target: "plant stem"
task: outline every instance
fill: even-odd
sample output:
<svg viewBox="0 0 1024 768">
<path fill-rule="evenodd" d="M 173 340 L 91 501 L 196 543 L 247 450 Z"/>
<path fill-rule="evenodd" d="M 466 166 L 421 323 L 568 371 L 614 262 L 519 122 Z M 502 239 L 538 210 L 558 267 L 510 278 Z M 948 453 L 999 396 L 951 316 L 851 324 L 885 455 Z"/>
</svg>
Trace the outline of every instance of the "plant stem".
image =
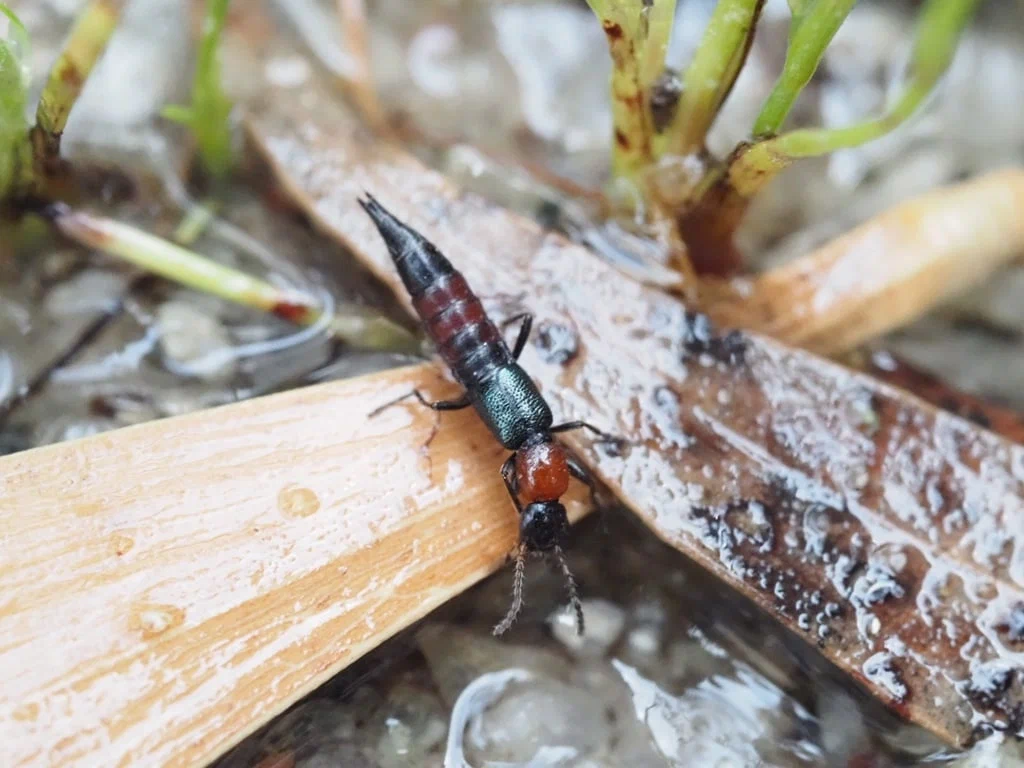
<svg viewBox="0 0 1024 768">
<path fill-rule="evenodd" d="M 640 11 L 640 29 L 643 45 L 639 57 L 639 79 L 645 90 L 650 88 L 663 73 L 665 68 L 665 61 L 675 17 L 676 0 L 653 0 L 650 5 L 645 4 Z"/>
<path fill-rule="evenodd" d="M 588 0 L 588 4 L 599 18 L 606 36 L 613 65 L 611 80 L 611 103 L 614 131 L 612 155 L 612 170 L 615 177 L 631 178 L 651 162 L 653 129 L 646 103 L 644 88 L 641 78 L 641 52 L 644 44 L 640 37 L 641 25 L 642 0 Z"/>
<path fill-rule="evenodd" d="M 381 134 L 386 134 L 389 128 L 385 112 L 379 100 L 373 78 L 371 63 L 369 39 L 369 26 L 365 0 L 337 0 L 337 9 L 340 22 L 342 40 L 348 54 L 351 67 L 344 79 L 346 85 L 359 108 L 369 124 Z"/>
<path fill-rule="evenodd" d="M 202 234 L 206 230 L 216 214 L 218 205 L 216 200 L 210 200 L 204 202 L 191 205 L 186 211 L 184 216 L 172 235 L 172 240 L 180 245 L 187 247 L 192 245 Z"/>
<path fill-rule="evenodd" d="M 60 232 L 73 241 L 120 258 L 146 271 L 190 288 L 239 304 L 274 314 L 288 321 L 303 325 L 311 325 L 321 317 L 321 311 L 309 297 L 296 291 L 287 290 L 213 261 L 173 243 L 123 223 L 53 204 L 43 212 Z M 338 338 L 353 345 L 368 348 L 415 351 L 419 348 L 413 336 L 403 328 L 380 316 L 354 308 L 349 314 L 336 313 L 328 326 Z"/>
<path fill-rule="evenodd" d="M 885 135 L 911 117 L 930 94 L 951 63 L 961 35 L 971 20 L 980 0 L 927 0 L 920 14 L 908 79 L 901 93 L 886 113 L 879 117 L 841 128 L 796 130 L 755 144 L 737 155 L 728 173 L 743 196 L 752 196 L 771 178 L 798 158 L 816 156 L 842 149 L 855 147 Z"/>
<path fill-rule="evenodd" d="M 746 58 L 764 0 L 719 0 L 702 40 L 683 78 L 683 91 L 675 117 L 667 133 L 669 138 L 666 152 L 678 155 L 689 155 L 703 148 L 706 135 Z"/>
<path fill-rule="evenodd" d="M 777 134 L 782 126 L 794 103 L 817 69 L 825 50 L 855 4 L 856 0 L 806 0 L 795 4 L 791 2 L 792 19 L 783 71 L 757 117 L 753 133 L 757 137 Z"/>
<path fill-rule="evenodd" d="M 64 48 L 52 69 L 42 93 L 36 113 L 36 124 L 31 133 L 36 171 L 39 176 L 53 172 L 58 161 L 61 138 L 71 110 L 95 64 L 105 49 L 109 40 L 118 23 L 124 3 L 123 0 L 91 0 L 79 17 Z"/>
</svg>

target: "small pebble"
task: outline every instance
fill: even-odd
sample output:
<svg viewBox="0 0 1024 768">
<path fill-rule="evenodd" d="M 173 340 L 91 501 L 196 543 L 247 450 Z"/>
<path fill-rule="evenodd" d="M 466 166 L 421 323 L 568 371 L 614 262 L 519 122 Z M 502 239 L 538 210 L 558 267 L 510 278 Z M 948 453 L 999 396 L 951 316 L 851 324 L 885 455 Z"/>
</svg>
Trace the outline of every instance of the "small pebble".
<svg viewBox="0 0 1024 768">
<path fill-rule="evenodd" d="M 108 310 L 119 300 L 126 286 L 126 281 L 123 276 L 115 273 L 94 269 L 81 272 L 52 288 L 46 295 L 44 302 L 45 309 L 52 318 L 59 319 L 77 316 L 98 314 Z"/>
<path fill-rule="evenodd" d="M 609 736 L 605 718 L 606 703 L 589 691 L 546 678 L 538 678 L 509 688 L 491 707 L 480 716 L 476 726 L 472 725 L 467 729 L 467 744 L 472 754 L 470 765 L 486 765 L 488 761 L 529 761 L 542 748 L 570 748 L 579 756 L 593 754 Z"/>
<path fill-rule="evenodd" d="M 229 379 L 235 371 L 236 362 L 231 353 L 231 341 L 226 330 L 215 317 L 184 301 L 172 300 L 161 305 L 156 312 L 156 321 L 160 331 L 160 346 L 166 367 L 176 374 L 212 381 Z"/>
<path fill-rule="evenodd" d="M 604 656 L 621 635 L 625 624 L 625 613 L 620 607 L 608 601 L 600 599 L 586 599 L 582 601 L 585 622 L 585 632 L 583 636 L 577 635 L 575 617 L 571 611 L 563 609 L 552 614 L 549 621 L 554 637 L 576 656 Z"/>
<path fill-rule="evenodd" d="M 652 655 L 658 652 L 660 645 L 660 637 L 656 628 L 649 626 L 640 626 L 630 631 L 627 638 L 628 645 L 632 651 L 638 654 L 647 656 Z"/>
</svg>

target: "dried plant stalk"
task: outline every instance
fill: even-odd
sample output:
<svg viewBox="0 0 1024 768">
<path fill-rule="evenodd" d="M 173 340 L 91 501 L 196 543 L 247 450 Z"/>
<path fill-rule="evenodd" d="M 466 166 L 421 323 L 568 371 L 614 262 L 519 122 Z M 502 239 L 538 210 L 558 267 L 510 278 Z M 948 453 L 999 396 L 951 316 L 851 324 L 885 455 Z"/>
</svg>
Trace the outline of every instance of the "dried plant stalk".
<svg viewBox="0 0 1024 768">
<path fill-rule="evenodd" d="M 754 279 L 752 291 L 709 307 L 709 312 L 722 324 L 759 330 L 775 338 L 825 355 L 837 355 L 916 319 L 941 302 L 983 282 L 1024 253 L 1024 169 L 1009 168 L 954 186 L 933 190 L 884 212 L 811 253 Z"/>
</svg>

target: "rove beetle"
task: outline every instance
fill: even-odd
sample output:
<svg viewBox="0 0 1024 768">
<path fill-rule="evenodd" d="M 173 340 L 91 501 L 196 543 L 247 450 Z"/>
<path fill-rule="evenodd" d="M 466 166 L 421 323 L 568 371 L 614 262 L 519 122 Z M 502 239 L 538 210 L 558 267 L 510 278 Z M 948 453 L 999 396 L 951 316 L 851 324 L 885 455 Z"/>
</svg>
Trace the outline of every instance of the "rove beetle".
<svg viewBox="0 0 1024 768">
<path fill-rule="evenodd" d="M 427 334 L 465 392 L 458 400 L 430 402 L 416 389 L 373 410 L 371 417 L 411 396 L 435 411 L 451 411 L 473 406 L 498 441 L 513 454 L 501 466 L 502 477 L 520 518 L 519 544 L 514 551 L 515 566 L 512 604 L 503 620 L 493 630 L 499 636 L 509 629 L 521 611 L 526 558 L 530 554 L 553 554 L 566 580 L 571 605 L 576 615 L 577 634 L 583 634 L 583 614 L 575 581 L 562 551 L 570 528 L 566 511 L 558 499 L 568 491 L 570 475 L 587 484 L 594 493 L 594 482 L 580 462 L 552 437 L 556 434 L 583 428 L 597 434 L 604 443 L 619 440 L 580 420 L 553 426 L 553 413 L 530 377 L 517 361 L 529 338 L 533 318 L 528 312 L 510 318 L 506 324 L 521 320 L 521 326 L 512 351 L 460 272 L 426 238 L 396 218 L 368 193 L 359 202 L 379 231 Z"/>
</svg>

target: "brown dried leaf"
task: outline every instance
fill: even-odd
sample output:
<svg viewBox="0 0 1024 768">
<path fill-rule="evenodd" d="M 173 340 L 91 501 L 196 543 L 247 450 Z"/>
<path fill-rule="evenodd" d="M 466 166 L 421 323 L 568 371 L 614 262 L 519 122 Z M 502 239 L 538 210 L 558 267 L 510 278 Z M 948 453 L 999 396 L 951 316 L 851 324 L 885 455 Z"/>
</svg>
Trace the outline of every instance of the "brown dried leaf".
<svg viewBox="0 0 1024 768">
<path fill-rule="evenodd" d="M 535 313 L 538 331 L 523 358 L 561 418 L 586 418 L 632 442 L 623 454 L 602 453 L 581 435 L 568 439 L 595 471 L 660 537 L 748 595 L 898 711 L 956 744 L 968 743 L 983 723 L 1020 732 L 1024 702 L 1019 652 L 1024 646 L 1024 547 L 1017 540 L 1024 517 L 1024 451 L 964 420 L 939 411 L 870 378 L 754 335 L 715 333 L 674 299 L 626 280 L 580 247 L 474 197 L 462 195 L 441 177 L 395 149 L 373 143 L 346 112 L 316 95 L 270 90 L 271 108 L 258 109 L 249 122 L 250 133 L 294 198 L 318 224 L 348 244 L 366 264 L 403 295 L 381 241 L 354 201 L 366 189 L 447 252 L 500 318 L 525 307 Z"/>
</svg>

